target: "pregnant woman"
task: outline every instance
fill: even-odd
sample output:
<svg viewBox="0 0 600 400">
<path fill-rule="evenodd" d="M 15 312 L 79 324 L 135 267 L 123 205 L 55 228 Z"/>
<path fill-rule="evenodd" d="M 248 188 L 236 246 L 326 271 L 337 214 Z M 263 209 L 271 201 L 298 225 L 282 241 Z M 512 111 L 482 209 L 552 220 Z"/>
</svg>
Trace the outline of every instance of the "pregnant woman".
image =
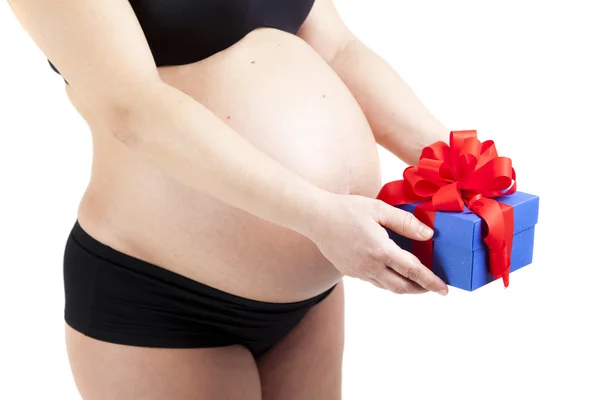
<svg viewBox="0 0 600 400">
<path fill-rule="evenodd" d="M 342 276 L 355 277 L 396 293 L 448 292 L 445 284 L 415 258 L 391 242 L 383 226 L 416 240 L 428 240 L 433 233 L 411 215 L 375 199 L 381 186 L 377 142 L 411 165 L 417 162 L 422 147 L 448 136 L 448 130 L 432 116 L 391 67 L 359 41 L 342 22 L 330 0 L 9 0 L 14 14 L 63 79 L 70 102 L 89 125 L 93 140 L 93 165 L 64 254 L 66 341 L 71 368 L 79 391 L 85 400 L 218 399 L 340 399 L 344 332 Z"/>
</svg>

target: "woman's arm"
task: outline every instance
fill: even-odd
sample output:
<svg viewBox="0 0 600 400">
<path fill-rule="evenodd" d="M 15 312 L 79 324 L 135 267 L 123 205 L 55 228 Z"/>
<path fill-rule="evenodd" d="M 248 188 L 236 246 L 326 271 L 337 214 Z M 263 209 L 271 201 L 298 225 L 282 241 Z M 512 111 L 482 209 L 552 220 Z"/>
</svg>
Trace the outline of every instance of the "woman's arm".
<svg viewBox="0 0 600 400">
<path fill-rule="evenodd" d="M 369 122 L 377 142 L 407 163 L 413 165 L 417 163 L 423 147 L 439 140 L 447 141 L 449 130 L 436 119 L 422 103 L 411 89 L 391 67 L 390 65 L 359 40 L 345 25 L 337 13 L 332 0 L 316 0 L 313 9 L 298 34 L 317 50 L 342 79 L 359 103 Z"/>
<path fill-rule="evenodd" d="M 75 92 L 96 114 L 96 118 L 135 154 L 147 160 L 187 185 L 264 219 L 294 230 L 310 238 L 339 271 L 345 274 L 372 282 L 397 293 L 419 293 L 426 289 L 446 294 L 446 285 L 412 255 L 402 250 L 391 241 L 381 224 L 407 237 L 417 240 L 428 240 L 434 233 L 410 214 L 373 199 L 354 195 L 338 195 L 316 187 L 255 148 L 202 105 L 182 92 L 162 82 L 139 23 L 127 0 L 8 0 L 21 25 L 58 69 Z"/>
<path fill-rule="evenodd" d="M 267 220 L 298 231 L 305 231 L 305 225 L 318 217 L 319 205 L 326 192 L 311 184 L 259 151 L 201 104 L 189 96 L 161 81 L 142 30 L 127 0 L 10 0 L 10 5 L 22 25 L 45 54 L 58 69 L 78 96 L 85 101 L 100 121 L 136 154 L 147 159 L 183 183 Z"/>
</svg>

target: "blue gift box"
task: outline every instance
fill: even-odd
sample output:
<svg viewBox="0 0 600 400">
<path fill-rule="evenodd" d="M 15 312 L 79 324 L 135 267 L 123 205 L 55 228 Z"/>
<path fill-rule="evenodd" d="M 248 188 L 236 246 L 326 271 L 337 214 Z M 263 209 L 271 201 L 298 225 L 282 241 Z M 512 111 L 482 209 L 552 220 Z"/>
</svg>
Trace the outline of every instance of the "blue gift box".
<svg viewBox="0 0 600 400">
<path fill-rule="evenodd" d="M 449 285 L 461 289 L 472 291 L 489 283 L 494 280 L 489 272 L 487 252 L 487 248 L 482 237 L 482 222 L 480 217 L 468 210 L 461 212 L 448 212 L 440 211 L 436 212 L 434 224 L 433 253 L 433 272 Z M 512 206 L 514 210 L 514 234 L 511 258 L 511 272 L 531 263 L 532 261 L 535 225 L 538 220 L 539 197 L 534 195 L 521 192 L 516 192 L 510 196 L 498 197 L 497 201 Z M 387 228 L 390 238 L 402 248 L 411 252 L 412 241 L 401 236 Z M 407 205 L 398 205 L 397 207 L 412 213 L 418 203 L 412 203 Z"/>
</svg>

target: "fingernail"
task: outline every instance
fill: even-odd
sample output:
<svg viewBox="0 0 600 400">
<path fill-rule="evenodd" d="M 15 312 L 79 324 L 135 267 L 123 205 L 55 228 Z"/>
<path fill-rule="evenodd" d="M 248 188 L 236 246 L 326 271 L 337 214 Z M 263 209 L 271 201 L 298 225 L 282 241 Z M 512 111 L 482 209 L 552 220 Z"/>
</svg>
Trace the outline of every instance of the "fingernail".
<svg viewBox="0 0 600 400">
<path fill-rule="evenodd" d="M 437 293 L 443 296 L 446 296 L 448 293 L 448 289 L 442 289 L 437 292 Z"/>
<path fill-rule="evenodd" d="M 433 234 L 434 233 L 432 229 L 427 226 L 422 224 L 420 227 L 418 232 L 421 237 L 426 238 L 430 238 Z"/>
</svg>

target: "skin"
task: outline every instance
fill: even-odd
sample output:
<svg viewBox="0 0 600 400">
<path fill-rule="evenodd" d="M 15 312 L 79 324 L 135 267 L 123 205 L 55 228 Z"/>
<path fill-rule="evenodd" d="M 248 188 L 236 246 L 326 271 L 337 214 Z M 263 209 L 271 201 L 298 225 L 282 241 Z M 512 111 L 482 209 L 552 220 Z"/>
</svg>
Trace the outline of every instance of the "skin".
<svg viewBox="0 0 600 400">
<path fill-rule="evenodd" d="M 91 127 L 95 147 L 91 180 L 77 212 L 81 225 L 94 237 L 116 249 L 235 294 L 265 301 L 296 301 L 318 294 L 345 276 L 359 278 L 396 293 L 448 292 L 446 285 L 413 257 L 390 241 L 382 225 L 415 240 L 427 240 L 432 233 L 411 215 L 374 199 L 380 184 L 375 142 L 381 144 L 408 163 L 415 163 L 423 146 L 445 138 L 448 132 L 426 109 L 391 67 L 363 44 L 346 28 L 329 0 L 318 0 L 297 37 L 268 29 L 258 29 L 227 50 L 199 62 L 183 66 L 156 68 L 139 24 L 126 0 L 8 1 L 21 24 L 66 79 L 68 98 Z M 185 350 L 137 348 L 96 341 L 66 327 L 67 348 L 76 383 L 84 399 L 212 399 L 340 398 L 343 339 L 343 285 L 308 313 L 306 317 L 285 339 L 256 361 L 242 346 Z M 299 108 L 312 118 L 292 119 Z M 302 76 L 302 86 L 293 83 Z"/>
<path fill-rule="evenodd" d="M 359 103 L 361 108 L 368 120 L 377 143 L 410 165 L 415 165 L 419 159 L 423 148 L 437 141 L 448 141 L 449 130 L 433 116 L 407 84 L 390 65 L 359 40 L 348 28 L 340 18 L 331 0 L 316 2 L 311 14 L 298 33 L 302 37 L 318 52 L 327 59 L 332 68 L 342 79 Z"/>
</svg>

